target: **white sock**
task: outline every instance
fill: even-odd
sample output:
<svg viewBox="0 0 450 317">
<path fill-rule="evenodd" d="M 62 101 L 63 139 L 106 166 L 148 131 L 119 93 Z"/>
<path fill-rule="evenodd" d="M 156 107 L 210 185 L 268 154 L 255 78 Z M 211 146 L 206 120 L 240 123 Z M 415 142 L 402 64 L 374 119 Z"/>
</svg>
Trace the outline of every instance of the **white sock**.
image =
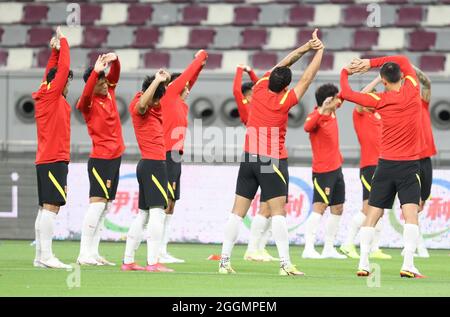
<svg viewBox="0 0 450 317">
<path fill-rule="evenodd" d="M 80 252 L 79 257 L 87 257 L 91 255 L 91 247 L 93 243 L 94 236 L 106 204 L 102 202 L 96 202 L 94 203 L 90 203 L 87 211 L 84 217 L 81 234 L 80 248 Z"/>
<path fill-rule="evenodd" d="M 269 221 L 267 218 L 259 214 L 257 214 L 253 219 L 251 225 L 250 232 L 250 236 L 247 251 L 248 253 L 256 252 L 259 248 L 260 241 L 263 234 L 265 230 L 266 226 Z"/>
<path fill-rule="evenodd" d="M 53 212 L 49 211 L 43 208 L 41 212 L 41 217 L 39 223 L 40 238 L 41 250 L 41 260 L 47 260 L 53 257 L 52 246 L 52 242 L 54 230 L 54 224 L 57 214 Z"/>
<path fill-rule="evenodd" d="M 271 228 L 271 217 L 269 217 L 265 227 L 263 230 L 263 233 L 260 239 L 258 250 L 263 250 L 265 249 L 269 239 L 270 238 L 272 233 Z"/>
<path fill-rule="evenodd" d="M 403 232 L 404 246 L 404 260 L 403 264 L 402 269 L 409 270 L 414 269 L 414 254 L 416 250 L 419 238 L 419 229 L 418 225 L 412 224 L 405 224 Z"/>
<path fill-rule="evenodd" d="M 426 249 L 425 243 L 422 232 L 421 233 L 420 227 L 419 225 L 419 236 L 417 248 L 420 249 L 418 248 L 422 249 Z"/>
<path fill-rule="evenodd" d="M 164 222 L 166 215 L 162 208 L 151 208 L 149 212 L 149 220 L 147 230 L 148 234 L 147 243 L 147 259 L 148 265 L 154 265 L 158 263 L 158 258 L 160 251 L 163 238 L 164 230 Z"/>
<path fill-rule="evenodd" d="M 95 258 L 100 256 L 99 249 L 99 245 L 101 240 L 101 236 L 104 226 L 104 221 L 106 217 L 106 215 L 110 209 L 111 203 L 107 202 L 109 203 L 106 203 L 105 207 L 101 215 L 96 229 L 92 241 L 90 253 Z"/>
<path fill-rule="evenodd" d="M 164 231 L 162 244 L 161 249 L 161 254 L 167 254 L 167 248 L 170 238 L 170 225 L 172 217 L 172 214 L 166 214 L 165 220 L 164 223 Z"/>
<path fill-rule="evenodd" d="M 307 220 L 306 224 L 305 233 L 305 249 L 310 249 L 314 248 L 314 244 L 315 242 L 317 229 L 320 223 L 320 222 L 322 215 L 318 213 L 314 212 L 312 212 Z"/>
<path fill-rule="evenodd" d="M 284 264 L 290 263 L 289 247 L 289 243 L 288 230 L 285 216 L 277 215 L 272 216 L 272 229 L 273 235 L 279 254 L 280 262 Z"/>
<path fill-rule="evenodd" d="M 41 251 L 40 232 L 40 222 L 42 211 L 41 207 L 39 207 L 35 222 L 35 259 L 36 261 L 40 261 L 41 257 Z"/>
<path fill-rule="evenodd" d="M 330 214 L 330 215 L 327 221 L 326 228 L 325 236 L 324 249 L 334 248 L 334 244 L 337 232 L 338 232 L 341 215 Z"/>
<path fill-rule="evenodd" d="M 221 252 L 222 257 L 231 257 L 231 253 L 235 242 L 238 236 L 240 227 L 242 221 L 241 217 L 233 213 L 229 216 L 225 229 L 224 239 L 222 247 L 222 254 Z"/>
<path fill-rule="evenodd" d="M 359 267 L 360 269 L 369 270 L 370 268 L 369 260 L 369 256 L 373 239 L 375 232 L 375 228 L 373 227 L 361 227 L 360 232 L 360 256 Z"/>
<path fill-rule="evenodd" d="M 371 252 L 374 252 L 379 250 L 379 245 L 381 232 L 383 224 L 382 222 L 383 218 L 381 217 L 375 226 L 375 230 L 374 239 L 373 237 Z"/>
<path fill-rule="evenodd" d="M 357 211 L 352 218 L 349 229 L 345 244 L 350 245 L 354 244 L 354 242 L 355 238 L 361 227 L 366 217 L 364 213 L 361 211 Z"/>
<path fill-rule="evenodd" d="M 127 234 L 126 247 L 125 251 L 124 264 L 130 264 L 135 262 L 135 253 L 139 246 L 142 240 L 144 233 L 144 229 L 149 219 L 149 211 L 140 209 L 139 212 L 134 219 L 131 225 Z"/>
</svg>

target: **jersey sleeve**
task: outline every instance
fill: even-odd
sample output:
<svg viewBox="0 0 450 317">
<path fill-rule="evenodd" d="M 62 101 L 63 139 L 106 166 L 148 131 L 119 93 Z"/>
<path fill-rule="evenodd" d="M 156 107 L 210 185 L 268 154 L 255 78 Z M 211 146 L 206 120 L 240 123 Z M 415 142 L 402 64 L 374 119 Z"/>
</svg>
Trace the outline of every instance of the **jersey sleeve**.
<svg viewBox="0 0 450 317">
<path fill-rule="evenodd" d="M 70 57 L 69 46 L 66 38 L 60 38 L 60 46 L 61 44 L 59 55 L 57 66 L 57 71 L 55 77 L 51 82 L 49 86 L 48 93 L 55 96 L 59 96 L 62 94 L 67 82 L 70 69 Z"/>
<path fill-rule="evenodd" d="M 93 92 L 98 78 L 98 73 L 94 70 L 93 70 L 90 75 L 87 82 L 86 83 L 84 89 L 76 107 L 79 111 L 84 112 L 88 112 L 90 109 L 92 101 L 93 96 Z"/>
<path fill-rule="evenodd" d="M 310 113 L 306 119 L 304 124 L 304 128 L 305 132 L 310 133 L 316 130 L 316 128 L 317 128 L 321 118 L 321 114 L 317 111 L 316 110 L 311 113 Z"/>
<path fill-rule="evenodd" d="M 281 97 L 280 104 L 282 106 L 280 107 L 289 109 L 298 104 L 299 101 L 293 89 L 289 89 L 291 90 L 286 91 L 282 98 Z"/>
<path fill-rule="evenodd" d="M 48 61 L 47 64 L 43 79 L 43 82 L 46 82 L 47 75 L 51 68 L 56 67 L 58 63 L 59 56 L 59 52 L 57 49 L 53 48 L 52 48 L 50 56 Z"/>
<path fill-rule="evenodd" d="M 342 69 L 341 74 L 340 80 L 341 90 L 340 94 L 341 98 L 346 100 L 360 105 L 366 107 L 376 108 L 378 104 L 381 99 L 377 94 L 373 93 L 363 93 L 357 92 L 352 90 L 348 82 L 348 72 L 346 69 Z"/>
<path fill-rule="evenodd" d="M 242 93 L 241 87 L 242 83 L 243 69 L 239 66 L 236 71 L 236 72 L 233 85 L 233 94 L 237 105 L 240 118 L 243 123 L 246 124 L 248 119 L 248 102 L 247 100 Z"/>
<path fill-rule="evenodd" d="M 120 62 L 118 56 L 117 59 L 112 62 L 111 65 L 110 70 L 106 78 L 108 83 L 108 86 L 114 89 L 115 89 L 116 86 L 119 80 L 120 76 L 121 67 Z"/>
<path fill-rule="evenodd" d="M 203 62 L 207 59 L 207 53 L 203 51 L 199 54 L 183 72 L 182 74 L 171 83 L 169 85 L 167 89 L 167 93 L 173 94 L 180 95 L 184 89 L 187 84 L 195 77 L 195 75 L 199 73 L 203 66 Z"/>
</svg>

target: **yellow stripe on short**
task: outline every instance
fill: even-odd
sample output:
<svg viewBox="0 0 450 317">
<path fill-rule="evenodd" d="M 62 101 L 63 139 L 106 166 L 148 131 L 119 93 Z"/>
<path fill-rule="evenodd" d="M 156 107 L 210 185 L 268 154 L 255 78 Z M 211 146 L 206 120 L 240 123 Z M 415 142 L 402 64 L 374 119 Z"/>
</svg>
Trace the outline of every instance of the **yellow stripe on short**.
<svg viewBox="0 0 450 317">
<path fill-rule="evenodd" d="M 272 166 L 274 170 L 279 176 L 285 184 L 287 184 L 285 179 L 283 175 L 279 169 L 277 168 L 275 164 L 272 165 Z"/>
<path fill-rule="evenodd" d="M 65 202 L 66 200 L 66 195 L 63 188 L 62 187 L 59 183 L 54 176 L 50 170 L 48 173 L 48 176 L 61 195 L 63 196 L 64 200 Z"/>
<path fill-rule="evenodd" d="M 288 90 L 284 95 L 280 102 L 280 103 L 282 106 L 285 102 L 288 96 L 290 91 Z"/>
<path fill-rule="evenodd" d="M 326 204 L 329 204 L 329 201 L 326 195 L 319 185 L 317 181 L 317 178 L 314 178 L 314 185 L 316 189 Z"/>
<path fill-rule="evenodd" d="M 412 76 L 409 75 L 405 77 L 405 79 L 409 79 L 411 81 L 415 88 L 417 86 L 417 82 L 416 81 Z"/>
<path fill-rule="evenodd" d="M 94 166 L 92 169 L 94 176 L 103 190 L 105 194 L 106 199 L 110 200 L 109 199 L 109 196 L 108 191 L 105 184 L 95 168 Z"/>
<path fill-rule="evenodd" d="M 164 198 L 166 202 L 167 205 L 168 203 L 168 199 L 166 191 L 164 189 L 156 177 L 152 174 L 152 180 L 160 191 Z"/>
<path fill-rule="evenodd" d="M 375 94 L 373 93 L 366 93 L 369 95 L 374 98 L 374 99 L 378 101 L 382 99 L 381 98 Z"/>
<path fill-rule="evenodd" d="M 420 177 L 417 173 L 415 174 L 417 179 L 418 179 L 419 185 L 421 188 L 421 182 Z"/>
<path fill-rule="evenodd" d="M 172 187 L 168 181 L 168 188 L 171 195 L 173 199 L 175 199 L 175 195 Z"/>
<path fill-rule="evenodd" d="M 361 180 L 366 189 L 370 192 L 371 190 L 371 186 L 367 181 L 364 176 L 365 175 L 361 175 Z"/>
</svg>

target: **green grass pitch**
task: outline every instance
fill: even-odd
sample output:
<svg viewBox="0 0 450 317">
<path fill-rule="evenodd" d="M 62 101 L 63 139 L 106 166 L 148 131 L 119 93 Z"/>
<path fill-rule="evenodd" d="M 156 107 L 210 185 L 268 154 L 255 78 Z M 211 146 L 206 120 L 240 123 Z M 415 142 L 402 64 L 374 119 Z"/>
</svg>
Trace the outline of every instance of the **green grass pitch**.
<svg viewBox="0 0 450 317">
<path fill-rule="evenodd" d="M 116 267 L 82 267 L 80 273 L 80 287 L 69 288 L 66 281 L 71 273 L 63 270 L 32 268 L 34 250 L 29 241 L 0 241 L 0 296 L 217 296 L 221 297 L 238 296 L 398 296 L 450 296 L 450 250 L 430 250 L 430 259 L 416 259 L 416 265 L 428 279 L 401 279 L 399 274 L 402 258 L 398 249 L 386 249 L 385 251 L 393 256 L 393 260 L 374 260 L 380 267 L 381 271 L 379 287 L 369 287 L 365 278 L 356 277 L 357 260 L 304 260 L 300 258 L 301 246 L 291 246 L 292 259 L 299 269 L 306 273 L 305 277 L 278 276 L 278 262 L 264 263 L 247 262 L 242 259 L 246 246 L 235 246 L 232 263 L 238 274 L 225 276 L 217 274 L 218 262 L 205 260 L 209 255 L 220 253 L 220 245 L 180 244 L 172 244 L 168 247 L 171 253 L 186 260 L 186 264 L 174 264 L 169 266 L 175 269 L 176 273 L 121 272 L 119 264 L 124 251 L 125 243 L 101 243 L 101 251 L 104 256 L 118 263 Z M 54 252 L 64 263 L 74 263 L 79 249 L 79 242 L 54 242 Z M 138 251 L 137 259 L 140 264 L 145 264 L 146 246 L 144 242 Z M 276 249 L 271 245 L 269 252 L 276 256 Z"/>
</svg>

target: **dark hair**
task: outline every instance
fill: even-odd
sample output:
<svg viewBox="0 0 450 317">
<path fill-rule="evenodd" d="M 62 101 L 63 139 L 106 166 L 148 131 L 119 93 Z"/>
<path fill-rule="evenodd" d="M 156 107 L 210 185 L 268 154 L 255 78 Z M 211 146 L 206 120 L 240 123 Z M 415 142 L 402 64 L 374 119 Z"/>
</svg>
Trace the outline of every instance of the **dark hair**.
<svg viewBox="0 0 450 317">
<path fill-rule="evenodd" d="M 254 84 L 253 82 L 246 82 L 242 84 L 241 89 L 242 94 L 244 94 L 244 95 L 253 88 Z"/>
<path fill-rule="evenodd" d="M 339 91 L 337 87 L 335 85 L 331 84 L 324 84 L 317 89 L 315 93 L 316 102 L 318 107 L 321 107 L 324 101 L 329 97 L 333 97 L 337 95 Z"/>
<path fill-rule="evenodd" d="M 85 71 L 83 75 L 83 79 L 85 83 L 87 82 L 91 74 L 94 69 L 94 67 L 93 66 L 89 66 Z M 103 79 L 105 77 L 105 73 L 106 72 L 102 71 L 98 74 L 98 79 Z"/>
<path fill-rule="evenodd" d="M 165 82 L 161 82 L 158 86 L 153 97 L 153 99 L 161 99 L 165 93 L 166 89 L 165 85 L 167 84 Z M 155 79 L 155 78 L 154 74 L 153 76 L 146 76 L 143 82 L 142 87 L 142 92 L 145 92 L 151 84 Z"/>
<path fill-rule="evenodd" d="M 291 83 L 292 77 L 292 72 L 289 67 L 283 66 L 281 67 L 276 67 L 271 73 L 269 79 L 269 89 L 274 92 L 278 93 L 282 91 Z"/>
<path fill-rule="evenodd" d="M 179 73 L 172 73 L 171 76 L 170 82 L 172 82 L 176 79 L 182 74 L 178 72 Z"/>
<path fill-rule="evenodd" d="M 390 83 L 396 83 L 401 80 L 401 71 L 399 65 L 393 62 L 387 62 L 381 67 L 380 72 L 381 77 L 388 81 Z"/>
<path fill-rule="evenodd" d="M 49 83 L 55 78 L 57 71 L 57 67 L 52 67 L 48 72 L 46 76 L 46 82 Z M 68 76 L 68 80 L 72 80 L 73 78 L 73 71 L 71 70 L 69 70 Z"/>
</svg>

